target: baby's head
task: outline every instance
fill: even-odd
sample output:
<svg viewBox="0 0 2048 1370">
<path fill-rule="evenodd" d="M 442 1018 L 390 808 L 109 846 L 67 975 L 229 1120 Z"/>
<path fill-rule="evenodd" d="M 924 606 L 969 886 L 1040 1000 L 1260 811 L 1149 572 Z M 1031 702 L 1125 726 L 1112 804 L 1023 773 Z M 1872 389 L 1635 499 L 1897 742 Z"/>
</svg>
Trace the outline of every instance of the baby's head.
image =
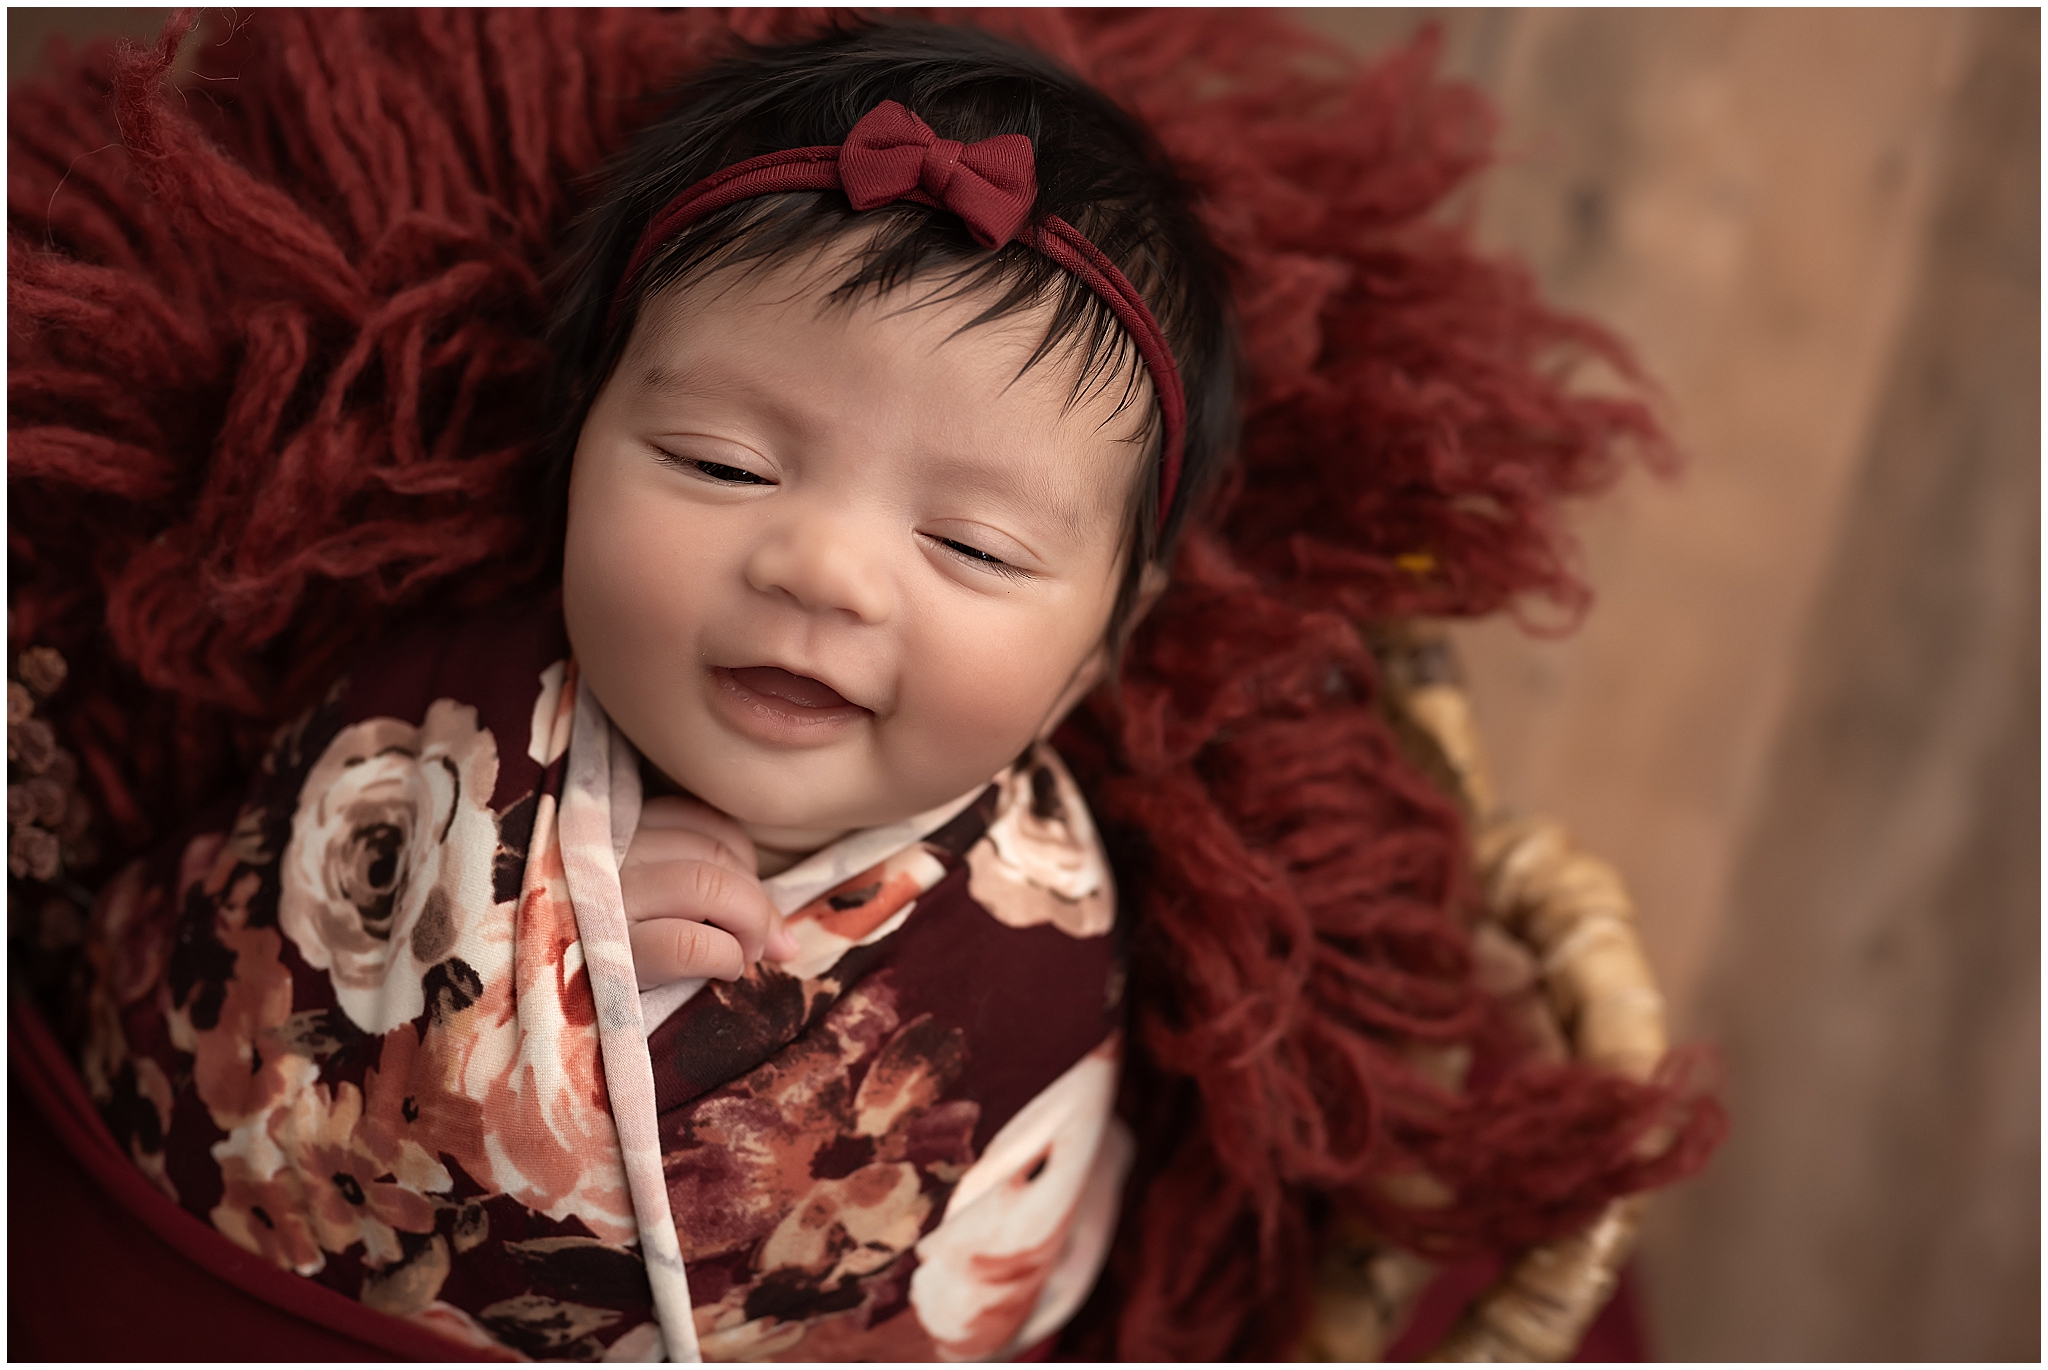
<svg viewBox="0 0 2048 1370">
<path fill-rule="evenodd" d="M 1172 170 L 1134 119 L 1046 60 L 972 31 L 915 27 L 844 33 L 722 65 L 691 85 L 679 109 L 639 137 L 590 222 L 557 333 L 576 436 L 567 481 L 563 607 L 584 682 L 649 761 L 684 788 L 736 817 L 765 847 L 806 851 L 850 829 L 912 817 L 985 782 L 1087 693 L 1158 586 L 1172 545 L 1234 438 L 1235 367 L 1223 270 Z M 843 145 L 856 122 L 894 100 L 945 140 L 1028 137 L 1038 192 L 1018 237 L 988 249 L 987 214 L 939 176 L 942 206 L 897 199 L 857 212 L 843 189 L 774 191 L 750 172 L 744 198 L 676 223 L 679 194 L 763 154 Z M 1134 286 L 1143 306 L 1115 305 L 1116 274 L 1069 268 L 1096 248 Z M 1015 140 L 959 156 L 1001 183 Z M 1043 249 L 1049 219 L 1087 240 L 1071 250 Z"/>
</svg>

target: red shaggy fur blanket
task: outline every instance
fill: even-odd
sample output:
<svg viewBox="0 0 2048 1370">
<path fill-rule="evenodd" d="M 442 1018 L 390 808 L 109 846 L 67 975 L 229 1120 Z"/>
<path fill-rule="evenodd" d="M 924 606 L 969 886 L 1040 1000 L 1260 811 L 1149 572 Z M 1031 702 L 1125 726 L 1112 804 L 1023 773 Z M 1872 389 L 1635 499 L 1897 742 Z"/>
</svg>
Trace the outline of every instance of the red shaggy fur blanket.
<svg viewBox="0 0 2048 1370">
<path fill-rule="evenodd" d="M 1216 513 L 1184 546 L 1171 588 L 1131 648 L 1119 689 L 1097 697 L 1062 738 L 1116 850 L 1136 921 L 1127 1110 L 1142 1149 L 1117 1250 L 1076 1344 L 1146 1360 L 1283 1355 L 1303 1320 L 1317 1223 L 1343 1209 L 1416 1248 L 1445 1255 L 1509 1248 L 1571 1229 L 1608 1201 L 1696 1169 L 1720 1124 L 1709 1100 L 1503 1057 L 1495 1019 L 1473 982 L 1465 925 L 1475 901 L 1459 814 L 1395 748 L 1360 621 L 1495 612 L 1533 594 L 1575 611 L 1584 602 L 1557 519 L 1561 498 L 1598 489 L 1631 452 L 1661 457 L 1659 433 L 1643 404 L 1573 392 L 1572 362 L 1593 357 L 1633 377 L 1624 351 L 1597 327 L 1546 309 L 1519 268 L 1478 256 L 1441 206 L 1488 159 L 1492 119 L 1474 92 L 1437 81 L 1427 40 L 1368 66 L 1267 12 L 1046 10 L 941 15 L 994 28 L 1048 51 L 1148 119 L 1202 193 L 1212 231 L 1233 260 L 1250 377 L 1242 458 Z M 175 17 L 155 48 L 99 46 L 10 96 L 10 644 L 55 646 L 74 670 L 51 709 L 104 821 L 101 877 L 247 765 L 261 740 L 400 612 L 488 601 L 532 584 L 545 560 L 521 464 L 538 433 L 546 270 L 591 174 L 677 79 L 733 42 L 798 38 L 831 18 L 816 11 L 257 11 L 176 57 L 194 21 Z M 1411 1065 L 1411 1047 L 1462 1043 L 1487 1063 L 1464 1093 L 1447 1092 Z M 1417 1208 L 1390 1177 L 1431 1175 L 1452 1201 Z M 1634 1143 L 1660 1125 L 1680 1140 L 1647 1162 Z"/>
</svg>

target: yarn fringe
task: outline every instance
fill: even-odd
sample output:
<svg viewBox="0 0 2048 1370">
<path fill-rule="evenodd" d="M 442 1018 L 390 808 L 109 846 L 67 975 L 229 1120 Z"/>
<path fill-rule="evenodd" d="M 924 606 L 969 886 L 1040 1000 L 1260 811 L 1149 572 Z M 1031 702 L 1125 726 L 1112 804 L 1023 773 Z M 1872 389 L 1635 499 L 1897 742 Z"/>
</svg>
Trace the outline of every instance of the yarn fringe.
<svg viewBox="0 0 2048 1370">
<path fill-rule="evenodd" d="M 1680 1058 L 1654 1087 L 1515 1059 L 1495 1011 L 1474 984 L 1466 926 L 1477 901 L 1458 811 L 1397 750 L 1359 622 L 1587 603 L 1558 520 L 1562 500 L 1601 489 L 1628 460 L 1670 460 L 1648 405 L 1574 389 L 1574 368 L 1596 364 L 1643 389 L 1626 350 L 1596 326 L 1546 309 L 1523 269 L 1478 255 L 1442 207 L 1490 158 L 1493 118 L 1476 92 L 1438 80 L 1430 37 L 1367 65 L 1268 12 L 946 11 L 1046 50 L 1147 118 L 1201 192 L 1208 222 L 1233 262 L 1250 376 L 1241 464 L 1128 654 L 1120 687 L 1093 700 L 1061 737 L 1117 851 L 1133 917 L 1133 1059 L 1124 1100 L 1142 1156 L 1109 1274 L 1071 1344 L 1139 1360 L 1285 1355 L 1302 1323 L 1318 1222 L 1335 1207 L 1436 1255 L 1512 1247 L 1568 1231 L 1611 1199 L 1695 1170 L 1722 1126 L 1697 1062 Z M 734 44 L 796 39 L 838 19 L 826 11 L 264 10 L 200 35 L 192 10 L 175 13 L 158 42 L 54 52 L 53 76 L 12 85 L 9 123 L 10 643 L 55 647 L 73 667 L 53 721 L 79 758 L 113 858 L 137 851 L 250 766 L 262 742 L 399 614 L 534 591 L 546 565 L 522 464 L 542 431 L 544 277 L 583 183 L 682 75 Z M 1448 1088 L 1429 1062 L 1463 1046 L 1479 1058 L 1468 1088 Z M 1645 1160 L 1652 1131 L 1677 1139 Z"/>
</svg>

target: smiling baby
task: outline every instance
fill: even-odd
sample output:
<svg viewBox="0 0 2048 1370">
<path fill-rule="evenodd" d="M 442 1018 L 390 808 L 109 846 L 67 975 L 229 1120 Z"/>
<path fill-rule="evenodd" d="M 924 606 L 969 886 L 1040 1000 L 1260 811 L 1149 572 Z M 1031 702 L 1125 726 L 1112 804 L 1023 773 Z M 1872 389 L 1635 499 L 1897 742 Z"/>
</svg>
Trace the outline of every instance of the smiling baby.
<svg viewBox="0 0 2048 1370">
<path fill-rule="evenodd" d="M 239 811 L 103 899 L 85 1077 L 146 1175 L 249 1252 L 484 1352 L 559 1358 L 972 1359 L 1038 1352 L 1087 1297 L 1112 1236 L 1130 1144 L 1116 1120 L 1124 973 L 1109 867 L 1080 794 L 1046 738 L 1106 675 L 1233 435 L 1234 363 L 1221 266 L 1173 173 L 1136 121 L 1050 63 L 978 33 L 910 27 L 850 31 L 715 66 L 629 148 L 582 227 L 555 329 L 563 434 L 536 486 L 561 527 L 561 594 L 398 635 L 279 736 Z"/>
</svg>

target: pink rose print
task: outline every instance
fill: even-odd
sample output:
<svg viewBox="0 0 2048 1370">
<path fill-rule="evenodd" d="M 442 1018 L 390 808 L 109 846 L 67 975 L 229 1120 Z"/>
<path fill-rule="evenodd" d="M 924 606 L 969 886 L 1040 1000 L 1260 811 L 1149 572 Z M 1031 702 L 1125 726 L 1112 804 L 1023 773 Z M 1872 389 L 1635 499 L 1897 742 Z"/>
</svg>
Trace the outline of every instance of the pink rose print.
<svg viewBox="0 0 2048 1370">
<path fill-rule="evenodd" d="M 91 909 L 85 955 L 95 971 L 88 999 L 88 1025 L 81 1057 L 81 1075 L 92 1097 L 104 1106 L 113 1096 L 113 1082 L 130 1053 L 121 1015 L 159 985 L 168 956 L 171 924 L 176 903 L 162 886 L 149 883 L 144 861 L 131 862 L 101 889 Z M 218 834 L 202 835 L 188 844 L 178 888 L 181 892 L 191 882 L 194 865 L 204 866 L 224 839 Z"/>
<path fill-rule="evenodd" d="M 148 887 L 144 863 L 138 860 L 127 866 L 102 888 L 93 906 L 86 956 L 95 969 L 88 1004 L 87 1030 L 80 1061 L 81 1075 L 93 1100 L 103 1105 L 113 1098 L 114 1080 L 130 1053 L 120 1011 L 133 998 L 126 987 L 138 974 L 129 968 L 139 961 L 161 963 L 161 953 L 138 958 L 129 949 L 140 910 L 166 903 L 162 891 Z"/>
<path fill-rule="evenodd" d="M 156 1117 L 158 1138 L 169 1134 L 174 1104 L 174 1088 L 155 1058 L 140 1054 L 132 1058 L 136 1079 L 136 1092 L 139 1098 L 150 1105 Z M 130 1156 L 148 1179 L 175 1202 L 179 1197 L 174 1183 L 168 1175 L 166 1155 L 162 1149 L 145 1150 L 140 1137 L 131 1136 L 129 1144 Z"/>
<path fill-rule="evenodd" d="M 424 969 L 464 949 L 465 933 L 478 912 L 494 907 L 490 866 L 496 844 L 496 820 L 487 804 L 497 779 L 498 755 L 492 735 L 477 726 L 476 709 L 444 699 L 434 702 L 419 728 L 388 717 L 365 720 L 341 730 L 306 777 L 282 865 L 279 923 L 309 965 L 328 970 L 343 1012 L 361 1029 L 378 1034 L 417 1017 L 424 1006 Z"/>
<path fill-rule="evenodd" d="M 787 928 L 797 946 L 798 954 L 780 967 L 783 973 L 805 980 L 821 977 L 853 947 L 879 941 L 903 925 L 915 908 L 917 899 L 945 876 L 945 866 L 923 844 L 914 843 L 848 880 L 788 916 Z"/>
<path fill-rule="evenodd" d="M 304 1275 L 318 1274 L 326 1260 L 307 1215 L 298 1207 L 304 1197 L 298 1176 L 291 1171 L 264 1170 L 244 1156 L 220 1157 L 224 1188 L 222 1200 L 209 1215 L 217 1229 L 244 1248 L 280 1266 Z"/>
<path fill-rule="evenodd" d="M 1018 929 L 1048 922 L 1074 938 L 1106 934 L 1114 921 L 1114 894 L 1110 873 L 1097 844 L 1091 818 L 1072 778 L 1049 748 L 1040 748 L 1000 777 L 996 814 L 985 835 L 967 852 L 971 896 L 1002 923 Z"/>
<path fill-rule="evenodd" d="M 871 1358 L 883 1349 L 867 1330 L 870 1300 L 886 1296 L 886 1287 L 863 1282 L 900 1261 L 918 1240 L 933 1210 L 926 1175 L 945 1183 L 968 1168 L 977 1104 L 940 1099 L 966 1062 L 961 1034 L 921 1016 L 902 1023 L 886 986 L 869 985 L 847 995 L 808 1039 L 697 1106 L 689 1129 L 695 1144 L 669 1157 L 669 1189 L 674 1212 L 691 1215 L 678 1225 L 686 1260 L 698 1260 L 759 1244 L 743 1276 L 717 1298 L 703 1297 L 694 1312 L 706 1359 L 758 1359 L 779 1355 Z M 749 1309 L 761 1289 L 806 1308 L 826 1299 L 847 1310 L 843 1319 L 790 1319 Z M 917 1336 L 892 1350 L 918 1358 L 930 1355 L 930 1340 Z M 849 1072 L 866 1062 L 866 1073 L 858 1089 L 848 1086 Z M 902 1327 L 881 1335 L 901 1341 Z"/>
<path fill-rule="evenodd" d="M 580 1219 L 595 1236 L 612 1243 L 632 1243 L 638 1232 L 604 1081 L 593 1002 L 557 843 L 555 800 L 544 794 L 537 803 L 531 850 L 518 903 L 498 906 L 465 930 L 461 957 L 430 968 L 422 980 L 429 1009 L 423 1033 L 405 1022 L 385 1034 L 378 1064 L 364 1075 L 364 1137 L 406 1139 L 457 1164 L 477 1183 L 557 1220 Z"/>
<path fill-rule="evenodd" d="M 212 1149 L 227 1185 L 222 1199 L 211 1215 L 217 1227 L 241 1245 L 307 1274 L 324 1266 L 324 1252 L 340 1252 L 361 1241 L 366 1264 L 376 1269 L 400 1258 L 397 1231 L 428 1232 L 434 1228 L 436 1207 L 421 1191 L 446 1191 L 453 1181 L 444 1168 L 418 1146 L 404 1141 L 381 1155 L 365 1144 L 373 1134 L 357 1130 L 363 1112 L 362 1095 L 347 1082 L 332 1089 L 317 1082 L 318 1067 L 303 1057 L 287 1056 L 281 1064 L 286 1088 L 276 1107 L 238 1127 Z"/>
<path fill-rule="evenodd" d="M 193 1085 L 214 1120 L 229 1135 L 210 1149 L 223 1175 L 223 1197 L 208 1215 L 218 1229 L 245 1248 L 304 1275 L 319 1272 L 328 1254 L 362 1243 L 365 1262 L 375 1269 L 400 1255 L 397 1231 L 426 1232 L 434 1226 L 435 1203 L 424 1195 L 447 1190 L 453 1181 L 444 1167 L 411 1137 L 365 1125 L 363 1096 L 354 1084 L 322 1085 L 317 1063 L 289 1048 L 292 976 L 280 959 L 284 940 L 275 928 L 247 926 L 247 904 L 261 880 L 249 872 L 226 889 L 215 916 L 214 936 L 233 955 L 232 973 L 221 986 L 217 1005 L 194 1021 L 195 1004 L 182 1005 L 170 1018 L 173 1041 L 193 1055 Z"/>
<path fill-rule="evenodd" d="M 217 1126 L 229 1131 L 265 1114 L 283 1098 L 287 1085 L 283 1070 L 286 1056 L 277 1038 L 292 1014 L 291 972 L 281 962 L 282 939 L 275 928 L 247 926 L 248 904 L 260 887 L 260 877 L 251 871 L 235 881 L 217 907 L 214 934 L 220 945 L 234 956 L 232 972 L 221 986 L 218 1006 L 208 1013 L 191 1000 L 171 1013 L 168 1024 L 174 1045 L 194 1055 L 192 1070 L 195 1089 Z"/>
<path fill-rule="evenodd" d="M 481 1352 L 487 1360 L 513 1361 L 526 1359 L 509 1349 L 467 1312 L 443 1301 L 436 1299 L 407 1317 L 474 1352 Z M 630 1359 L 653 1360 L 653 1355 L 641 1355 Z"/>
<path fill-rule="evenodd" d="M 566 880 L 558 835 L 559 815 L 552 796 L 541 797 L 531 851 L 516 912 L 516 953 L 506 979 L 486 976 L 474 1042 L 463 1065 L 463 1090 L 481 1103 L 494 1183 L 529 1207 L 557 1219 L 580 1218 L 597 1238 L 621 1244 L 637 1240 L 637 1227 L 603 1073 L 594 1001 Z"/>
</svg>

